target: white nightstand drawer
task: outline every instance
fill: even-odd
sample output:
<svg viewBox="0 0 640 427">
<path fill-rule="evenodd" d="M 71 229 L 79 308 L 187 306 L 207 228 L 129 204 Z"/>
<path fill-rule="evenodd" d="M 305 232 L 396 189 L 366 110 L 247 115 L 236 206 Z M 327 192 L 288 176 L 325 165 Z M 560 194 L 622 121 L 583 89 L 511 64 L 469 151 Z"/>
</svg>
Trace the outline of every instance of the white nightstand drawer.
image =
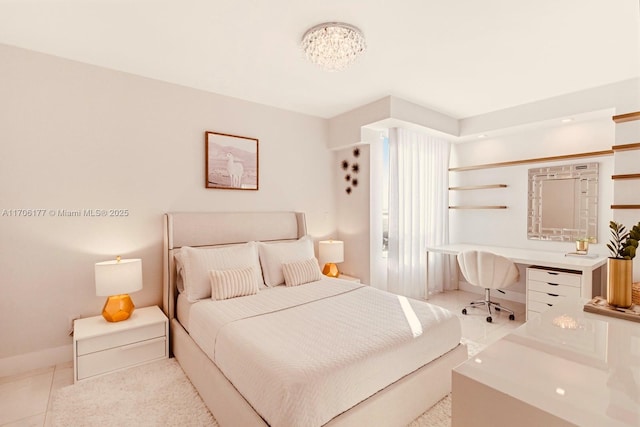
<svg viewBox="0 0 640 427">
<path fill-rule="evenodd" d="M 562 295 L 556 294 L 545 293 L 533 291 L 528 291 L 528 304 L 530 305 L 535 302 L 538 302 L 546 304 L 552 304 L 550 305 L 556 304 L 563 300 L 566 297 Z"/>
<path fill-rule="evenodd" d="M 581 284 L 582 276 L 576 273 L 567 273 L 567 272 L 535 268 L 527 268 L 528 280 L 532 280 L 576 287 L 580 288 Z"/>
<path fill-rule="evenodd" d="M 528 283 L 528 289 L 531 290 L 544 293 L 553 294 L 570 297 L 581 297 L 581 288 L 579 287 L 570 286 L 547 282 L 543 282 L 535 280 L 530 280 Z"/>
<path fill-rule="evenodd" d="M 81 380 L 89 377 L 106 373 L 152 360 L 166 357 L 166 336 L 123 346 L 112 348 L 106 350 L 78 356 L 77 361 L 77 379 Z"/>
<path fill-rule="evenodd" d="M 140 327 L 124 330 L 84 339 L 77 341 L 77 355 L 81 356 L 115 347 L 122 346 L 142 341 L 165 336 L 165 322 L 161 322 Z"/>
</svg>

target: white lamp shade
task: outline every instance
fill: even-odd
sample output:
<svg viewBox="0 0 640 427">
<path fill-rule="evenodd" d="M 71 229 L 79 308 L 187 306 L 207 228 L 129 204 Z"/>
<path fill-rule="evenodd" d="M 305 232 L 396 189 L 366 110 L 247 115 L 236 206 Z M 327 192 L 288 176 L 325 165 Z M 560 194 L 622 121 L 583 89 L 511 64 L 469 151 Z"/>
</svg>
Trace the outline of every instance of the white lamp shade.
<svg viewBox="0 0 640 427">
<path fill-rule="evenodd" d="M 343 241 L 333 240 L 328 240 L 324 241 L 319 241 L 319 261 L 322 263 L 340 263 L 344 261 L 344 245 Z"/>
<path fill-rule="evenodd" d="M 141 290 L 143 286 L 142 274 L 141 259 L 123 259 L 95 263 L 95 283 L 97 296 L 108 296 L 125 294 Z"/>
</svg>

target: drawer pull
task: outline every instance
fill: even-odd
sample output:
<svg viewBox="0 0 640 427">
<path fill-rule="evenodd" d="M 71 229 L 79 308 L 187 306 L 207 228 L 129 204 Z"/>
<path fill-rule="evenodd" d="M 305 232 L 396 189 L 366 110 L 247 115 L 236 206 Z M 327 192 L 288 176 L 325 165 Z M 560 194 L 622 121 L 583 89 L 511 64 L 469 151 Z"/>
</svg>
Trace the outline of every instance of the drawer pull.
<svg viewBox="0 0 640 427">
<path fill-rule="evenodd" d="M 553 304 L 547 303 L 548 306 L 551 307 L 553 306 Z"/>
<path fill-rule="evenodd" d="M 553 275 L 557 275 L 560 273 L 556 272 L 547 271 L 547 274 Z"/>
<path fill-rule="evenodd" d="M 548 293 L 546 294 L 553 297 L 557 297 L 560 295 L 556 294 Z"/>
<path fill-rule="evenodd" d="M 553 286 L 559 286 L 559 284 L 555 283 L 547 282 L 548 285 Z"/>
</svg>

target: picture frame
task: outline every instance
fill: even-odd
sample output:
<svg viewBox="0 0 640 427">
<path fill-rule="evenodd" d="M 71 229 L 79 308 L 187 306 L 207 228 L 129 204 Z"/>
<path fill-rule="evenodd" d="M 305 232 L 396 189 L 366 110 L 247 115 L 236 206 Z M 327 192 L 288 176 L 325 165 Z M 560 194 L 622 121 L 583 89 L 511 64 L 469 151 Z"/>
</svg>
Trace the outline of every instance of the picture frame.
<svg viewBox="0 0 640 427">
<path fill-rule="evenodd" d="M 259 154 L 258 149 L 259 139 L 210 131 L 205 131 L 205 138 L 205 187 L 215 189 L 240 190 L 259 190 Z"/>
</svg>

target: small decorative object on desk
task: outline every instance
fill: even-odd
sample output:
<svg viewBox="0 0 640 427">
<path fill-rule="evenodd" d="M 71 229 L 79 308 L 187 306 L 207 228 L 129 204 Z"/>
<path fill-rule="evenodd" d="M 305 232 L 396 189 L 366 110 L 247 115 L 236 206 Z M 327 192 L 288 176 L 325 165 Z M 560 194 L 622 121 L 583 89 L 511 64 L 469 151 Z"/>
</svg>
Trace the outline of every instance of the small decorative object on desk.
<svg viewBox="0 0 640 427">
<path fill-rule="evenodd" d="M 632 304 L 636 305 L 640 305 L 640 282 L 637 282 L 632 284 Z"/>
<path fill-rule="evenodd" d="M 584 305 L 583 311 L 588 312 L 629 320 L 636 322 L 640 322 L 640 305 L 632 305 L 628 308 L 622 308 L 609 304 L 605 298 L 601 297 L 596 297 Z"/>
<path fill-rule="evenodd" d="M 584 238 L 576 240 L 576 252 L 577 254 L 586 255 L 588 252 L 590 239 L 588 238 Z"/>
</svg>

